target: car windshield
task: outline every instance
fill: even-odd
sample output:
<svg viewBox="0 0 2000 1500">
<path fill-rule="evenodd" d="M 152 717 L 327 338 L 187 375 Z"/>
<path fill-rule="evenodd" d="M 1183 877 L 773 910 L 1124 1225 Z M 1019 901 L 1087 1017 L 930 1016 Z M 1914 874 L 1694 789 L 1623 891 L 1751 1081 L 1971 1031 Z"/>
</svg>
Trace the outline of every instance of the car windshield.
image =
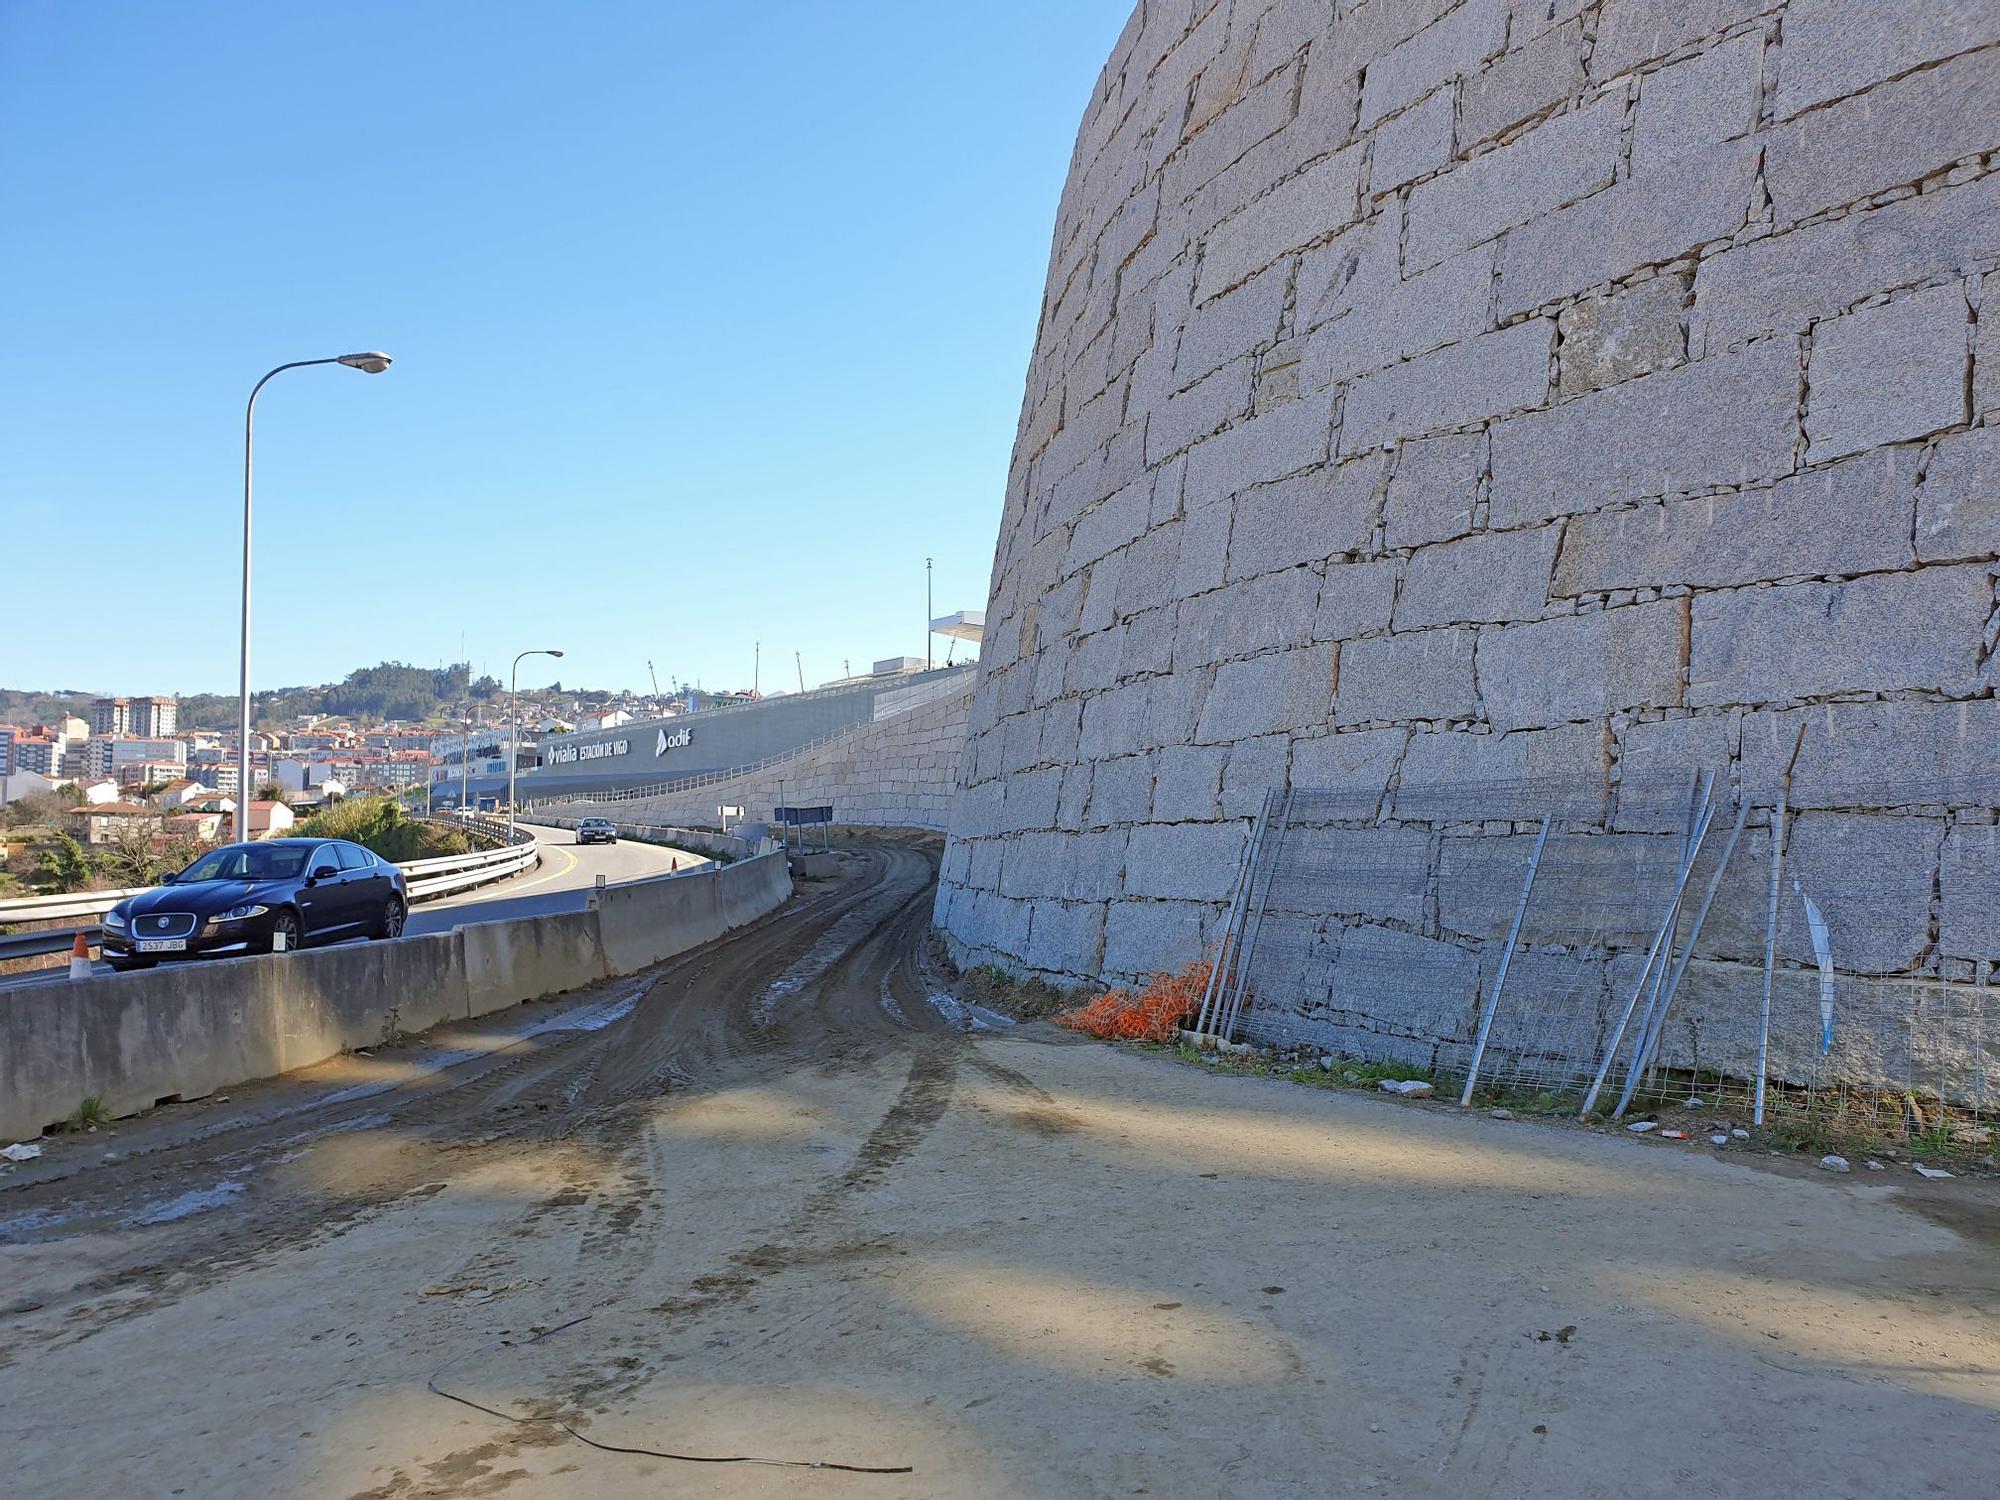
<svg viewBox="0 0 2000 1500">
<path fill-rule="evenodd" d="M 276 846 L 252 844 L 224 847 L 203 856 L 178 876 L 180 882 L 219 880 L 264 880 L 297 878 L 302 872 L 308 851 L 305 847 L 292 845 Z"/>
</svg>

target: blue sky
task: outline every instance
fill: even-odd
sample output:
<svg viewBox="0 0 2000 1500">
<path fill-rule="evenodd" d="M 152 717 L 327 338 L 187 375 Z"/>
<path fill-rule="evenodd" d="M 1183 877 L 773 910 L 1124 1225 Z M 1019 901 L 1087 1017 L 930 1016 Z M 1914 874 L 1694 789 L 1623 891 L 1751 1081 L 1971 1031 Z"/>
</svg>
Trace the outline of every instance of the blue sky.
<svg viewBox="0 0 2000 1500">
<path fill-rule="evenodd" d="M 923 651 L 923 558 L 935 556 L 937 612 L 982 605 L 1057 198 L 1086 96 L 1130 7 L 1127 0 L 1011 0 L 1005 5 L 624 1 L 301 5 L 0 0 L 0 255 L 8 290 L 8 357 L 0 363 L 0 533 L 11 546 L 0 686 L 137 692 L 234 688 L 242 404 L 257 375 L 285 360 L 380 348 L 398 362 L 378 378 L 335 367 L 287 372 L 267 388 L 258 411 L 256 685 L 315 683 L 385 658 L 429 666 L 461 656 L 498 673 L 525 646 L 563 646 L 566 684 L 644 687 L 647 667 L 713 687 L 747 685 L 760 638 L 766 687 L 795 685 L 794 650 L 810 684 L 880 656 Z"/>
</svg>

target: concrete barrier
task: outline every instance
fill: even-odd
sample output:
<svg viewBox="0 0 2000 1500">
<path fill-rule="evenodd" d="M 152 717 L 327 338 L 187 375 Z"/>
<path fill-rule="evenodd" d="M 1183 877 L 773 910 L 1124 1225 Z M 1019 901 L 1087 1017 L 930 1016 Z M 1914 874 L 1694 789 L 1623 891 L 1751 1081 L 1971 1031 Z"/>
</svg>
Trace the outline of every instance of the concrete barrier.
<svg viewBox="0 0 2000 1500">
<path fill-rule="evenodd" d="M 720 888 L 735 867 L 709 865 L 685 873 L 609 887 L 601 894 L 597 916 L 605 952 L 615 972 L 632 972 L 718 937 L 732 925 L 723 918 Z"/>
<path fill-rule="evenodd" d="M 535 998 L 568 990 L 624 972 L 608 963 L 597 914 L 589 910 L 468 924 L 453 931 L 461 943 L 468 1016 L 486 1014 Z"/>
<path fill-rule="evenodd" d="M 0 997 L 0 1139 L 27 1138 L 72 1115 L 83 1098 L 97 1096 L 115 1117 L 320 1062 L 346 1048 L 378 1045 L 389 1028 L 412 1033 L 643 969 L 772 911 L 790 895 L 791 882 L 782 853 L 769 853 L 728 865 L 608 888 L 594 910 L 468 924 L 446 933 L 274 955 L 194 963 L 27 988 Z"/>
</svg>

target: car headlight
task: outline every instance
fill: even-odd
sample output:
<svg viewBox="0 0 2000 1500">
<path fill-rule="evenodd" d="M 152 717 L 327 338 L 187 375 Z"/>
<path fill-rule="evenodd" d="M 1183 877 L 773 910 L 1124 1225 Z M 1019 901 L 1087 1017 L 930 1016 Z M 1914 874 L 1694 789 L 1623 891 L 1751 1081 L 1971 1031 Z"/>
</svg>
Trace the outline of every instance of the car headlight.
<svg viewBox="0 0 2000 1500">
<path fill-rule="evenodd" d="M 124 928 L 128 925 L 126 917 L 114 909 L 105 913 L 101 919 L 101 925 L 114 928 Z"/>
<path fill-rule="evenodd" d="M 266 906 L 258 904 L 247 904 L 233 908 L 218 915 L 213 921 L 231 921 L 244 920 L 265 914 L 269 910 Z"/>
</svg>

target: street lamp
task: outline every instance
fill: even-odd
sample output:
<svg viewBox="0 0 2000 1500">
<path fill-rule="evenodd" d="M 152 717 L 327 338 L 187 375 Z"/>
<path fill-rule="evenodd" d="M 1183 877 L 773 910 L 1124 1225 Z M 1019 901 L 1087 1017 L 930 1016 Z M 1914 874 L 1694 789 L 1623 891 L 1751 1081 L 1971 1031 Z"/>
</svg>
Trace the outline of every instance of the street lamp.
<svg viewBox="0 0 2000 1500">
<path fill-rule="evenodd" d="M 276 375 L 287 370 L 316 365 L 339 364 L 370 374 L 383 373 L 393 361 L 381 352 L 364 352 L 283 364 L 266 373 L 253 387 L 246 408 L 240 666 L 238 787 L 234 817 L 234 841 L 241 843 L 248 838 L 248 805 L 255 788 L 251 770 L 250 731 L 250 652 L 252 521 L 253 429 L 256 400 L 264 386 Z"/>
<path fill-rule="evenodd" d="M 528 656 L 543 655 L 560 658 L 564 655 L 562 649 L 526 650 L 516 656 L 510 671 L 509 700 L 510 742 L 508 765 L 508 829 L 510 843 L 515 830 L 515 781 L 518 758 L 518 716 L 515 704 L 515 697 L 519 663 Z"/>
</svg>

